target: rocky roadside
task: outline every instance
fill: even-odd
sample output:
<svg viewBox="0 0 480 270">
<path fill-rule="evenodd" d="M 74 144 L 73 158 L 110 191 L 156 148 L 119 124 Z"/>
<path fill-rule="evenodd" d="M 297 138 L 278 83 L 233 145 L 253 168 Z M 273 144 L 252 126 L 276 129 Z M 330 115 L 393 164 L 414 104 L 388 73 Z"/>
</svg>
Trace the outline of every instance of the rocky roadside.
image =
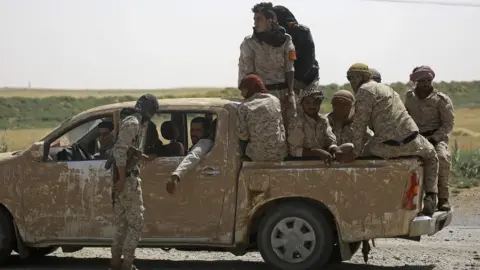
<svg viewBox="0 0 480 270">
<path fill-rule="evenodd" d="M 464 190 L 458 195 L 454 196 L 452 200 L 455 211 L 454 223 L 434 236 L 422 238 L 421 242 L 416 242 L 403 240 L 377 239 L 376 246 L 370 254 L 368 264 L 364 264 L 361 252 L 357 253 L 351 261 L 329 267 L 334 270 L 387 270 L 391 269 L 404 270 L 457 270 L 480 269 L 480 188 L 475 188 L 468 190 Z M 188 270 L 213 269 L 257 270 L 268 269 L 259 253 L 251 253 L 240 257 L 236 257 L 228 253 L 206 252 L 185 252 L 172 250 L 168 252 L 158 249 L 138 249 L 137 254 L 137 266 L 141 269 L 171 269 Z M 22 269 L 26 270 L 53 269 L 107 269 L 109 253 L 109 249 L 98 248 L 80 250 L 72 254 L 65 254 L 59 251 L 36 262 L 25 263 L 14 257 L 8 267 L 3 269 Z"/>
</svg>

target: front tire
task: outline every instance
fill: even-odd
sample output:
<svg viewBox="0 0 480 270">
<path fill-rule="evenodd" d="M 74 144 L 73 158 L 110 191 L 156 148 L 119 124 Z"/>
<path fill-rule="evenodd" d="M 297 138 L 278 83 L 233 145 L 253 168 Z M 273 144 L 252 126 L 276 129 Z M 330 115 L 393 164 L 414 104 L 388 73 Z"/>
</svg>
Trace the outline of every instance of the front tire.
<svg viewBox="0 0 480 270">
<path fill-rule="evenodd" d="M 13 250 L 15 243 L 15 234 L 13 222 L 12 218 L 6 210 L 0 207 L 0 265 L 3 265 L 11 254 Z"/>
<path fill-rule="evenodd" d="M 333 245 L 333 233 L 332 228 L 329 222 L 322 212 L 305 204 L 299 203 L 283 204 L 263 218 L 259 227 L 257 239 L 259 249 L 263 259 L 269 264 L 278 269 L 287 270 L 297 270 L 320 269 L 327 263 L 332 253 Z"/>
</svg>

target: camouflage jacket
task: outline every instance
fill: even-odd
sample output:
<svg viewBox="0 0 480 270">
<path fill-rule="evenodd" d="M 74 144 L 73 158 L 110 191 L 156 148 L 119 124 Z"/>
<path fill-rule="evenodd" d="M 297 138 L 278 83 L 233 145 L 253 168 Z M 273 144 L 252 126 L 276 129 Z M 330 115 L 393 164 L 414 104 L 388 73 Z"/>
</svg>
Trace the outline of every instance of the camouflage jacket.
<svg viewBox="0 0 480 270">
<path fill-rule="evenodd" d="M 238 106 L 237 121 L 237 134 L 240 140 L 248 141 L 245 154 L 254 161 L 281 161 L 286 157 L 287 153 L 285 129 L 283 123 L 280 102 L 278 98 L 270 94 L 264 93 L 257 93 L 244 101 Z"/>
<path fill-rule="evenodd" d="M 452 132 L 454 125 L 454 108 L 451 99 L 445 94 L 435 89 L 427 98 L 423 99 L 418 98 L 413 90 L 411 90 L 406 93 L 405 106 L 409 113 L 416 123 L 421 133 L 431 132 L 432 134 L 425 136 L 428 138 L 433 138 L 436 142 L 443 141 L 448 142 L 448 135 Z"/>
</svg>

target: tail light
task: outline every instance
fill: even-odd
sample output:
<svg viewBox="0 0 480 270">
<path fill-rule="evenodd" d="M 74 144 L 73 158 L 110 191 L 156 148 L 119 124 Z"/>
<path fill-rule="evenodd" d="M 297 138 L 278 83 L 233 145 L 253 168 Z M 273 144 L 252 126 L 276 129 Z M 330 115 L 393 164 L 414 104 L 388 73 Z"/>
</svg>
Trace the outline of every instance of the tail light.
<svg viewBox="0 0 480 270">
<path fill-rule="evenodd" d="M 418 176 L 416 172 L 412 172 L 410 179 L 409 187 L 405 195 L 403 202 L 403 208 L 407 210 L 416 210 L 417 208 L 417 204 L 415 203 L 415 199 L 417 198 L 419 191 L 419 181 Z"/>
</svg>

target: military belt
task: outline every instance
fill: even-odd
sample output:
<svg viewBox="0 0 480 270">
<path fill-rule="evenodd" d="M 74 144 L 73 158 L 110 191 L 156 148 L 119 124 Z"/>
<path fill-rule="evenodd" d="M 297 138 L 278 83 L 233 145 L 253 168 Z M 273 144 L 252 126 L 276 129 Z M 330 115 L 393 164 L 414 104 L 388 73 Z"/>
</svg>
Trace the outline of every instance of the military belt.
<svg viewBox="0 0 480 270">
<path fill-rule="evenodd" d="M 439 130 L 437 129 L 433 130 L 427 131 L 420 133 L 420 134 L 425 137 L 427 137 L 431 136 L 437 132 Z"/>
<path fill-rule="evenodd" d="M 271 91 L 278 90 L 282 90 L 288 88 L 288 86 L 286 82 L 281 82 L 283 83 L 270 84 L 266 84 L 265 87 L 267 90 Z"/>
<path fill-rule="evenodd" d="M 389 140 L 382 142 L 385 144 L 391 146 L 402 146 L 416 139 L 420 132 L 416 131 L 410 135 L 404 139 L 404 140 L 400 142 L 393 140 Z"/>
</svg>

